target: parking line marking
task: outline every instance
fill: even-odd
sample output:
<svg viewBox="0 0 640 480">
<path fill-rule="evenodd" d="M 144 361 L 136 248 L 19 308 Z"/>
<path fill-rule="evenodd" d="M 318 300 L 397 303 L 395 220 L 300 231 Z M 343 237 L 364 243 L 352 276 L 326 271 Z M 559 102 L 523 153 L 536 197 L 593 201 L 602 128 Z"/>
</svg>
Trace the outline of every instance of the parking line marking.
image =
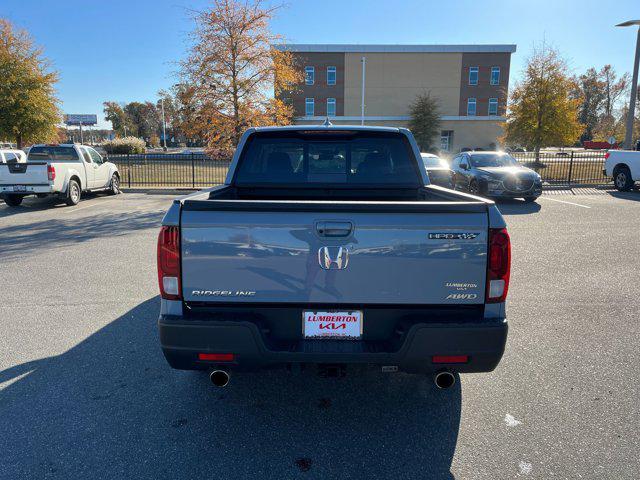
<svg viewBox="0 0 640 480">
<path fill-rule="evenodd" d="M 541 199 L 553 201 L 561 203 L 568 204 L 584 208 L 590 209 L 592 207 L 584 205 L 572 202 L 561 200 L 556 199 L 543 196 L 542 196 L 538 198 Z"/>
</svg>

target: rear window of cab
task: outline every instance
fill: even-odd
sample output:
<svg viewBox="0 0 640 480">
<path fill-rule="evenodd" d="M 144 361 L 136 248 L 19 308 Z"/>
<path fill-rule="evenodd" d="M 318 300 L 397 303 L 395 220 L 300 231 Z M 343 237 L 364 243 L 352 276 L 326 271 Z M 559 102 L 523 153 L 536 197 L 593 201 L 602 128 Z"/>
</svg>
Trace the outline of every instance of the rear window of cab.
<svg viewBox="0 0 640 480">
<path fill-rule="evenodd" d="M 60 146 L 35 146 L 30 149 L 28 156 L 28 160 L 44 160 L 67 161 L 75 161 L 79 160 L 76 150 L 72 147 Z"/>
<path fill-rule="evenodd" d="M 406 185 L 415 186 L 420 184 L 420 176 L 414 161 L 410 145 L 402 134 L 370 132 L 338 132 L 293 132 L 254 134 L 245 147 L 240 159 L 234 180 L 236 185 L 257 185 L 280 184 L 294 185 L 309 184 L 331 184 Z"/>
</svg>

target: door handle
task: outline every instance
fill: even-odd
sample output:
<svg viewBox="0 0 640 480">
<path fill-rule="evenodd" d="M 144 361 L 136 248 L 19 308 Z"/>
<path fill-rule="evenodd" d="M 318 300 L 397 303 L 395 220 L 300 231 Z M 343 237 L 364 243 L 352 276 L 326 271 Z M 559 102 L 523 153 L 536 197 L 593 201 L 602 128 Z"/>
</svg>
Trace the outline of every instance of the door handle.
<svg viewBox="0 0 640 480">
<path fill-rule="evenodd" d="M 328 237 L 345 237 L 350 235 L 353 229 L 353 225 L 352 222 L 345 222 L 327 221 L 322 222 L 316 222 L 316 229 L 317 233 L 321 236 Z"/>
</svg>

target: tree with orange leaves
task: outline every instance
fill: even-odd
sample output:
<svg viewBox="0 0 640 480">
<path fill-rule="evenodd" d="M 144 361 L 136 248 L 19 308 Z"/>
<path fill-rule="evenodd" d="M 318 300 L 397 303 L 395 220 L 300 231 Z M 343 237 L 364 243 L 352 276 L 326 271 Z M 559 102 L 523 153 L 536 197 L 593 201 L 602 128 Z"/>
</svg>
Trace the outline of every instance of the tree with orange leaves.
<svg viewBox="0 0 640 480">
<path fill-rule="evenodd" d="M 272 45 L 281 42 L 281 38 L 270 31 L 269 23 L 278 7 L 265 7 L 263 1 L 214 0 L 212 8 L 195 14 L 196 28 L 192 34 L 193 44 L 186 59 L 181 64 L 181 74 L 185 83 L 191 86 L 191 103 L 197 110 L 196 118 L 200 119 L 198 129 L 204 127 L 210 151 L 229 150 L 236 146 L 246 127 L 290 123 L 293 116 L 293 107 L 279 99 L 282 91 L 291 90 L 301 74 L 295 67 L 291 53 L 277 50 Z"/>
</svg>

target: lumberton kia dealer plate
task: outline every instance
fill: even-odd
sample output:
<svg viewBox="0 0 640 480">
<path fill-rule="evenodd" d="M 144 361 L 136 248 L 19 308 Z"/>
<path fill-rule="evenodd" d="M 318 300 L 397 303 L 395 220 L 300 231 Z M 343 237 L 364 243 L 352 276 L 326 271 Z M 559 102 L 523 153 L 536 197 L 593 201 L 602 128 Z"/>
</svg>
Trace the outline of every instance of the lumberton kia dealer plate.
<svg viewBox="0 0 640 480">
<path fill-rule="evenodd" d="M 363 316 L 361 311 L 347 311 L 319 312 L 305 311 L 303 314 L 303 333 L 305 338 L 356 339 L 360 339 L 362 334 L 363 322 Z"/>
</svg>

